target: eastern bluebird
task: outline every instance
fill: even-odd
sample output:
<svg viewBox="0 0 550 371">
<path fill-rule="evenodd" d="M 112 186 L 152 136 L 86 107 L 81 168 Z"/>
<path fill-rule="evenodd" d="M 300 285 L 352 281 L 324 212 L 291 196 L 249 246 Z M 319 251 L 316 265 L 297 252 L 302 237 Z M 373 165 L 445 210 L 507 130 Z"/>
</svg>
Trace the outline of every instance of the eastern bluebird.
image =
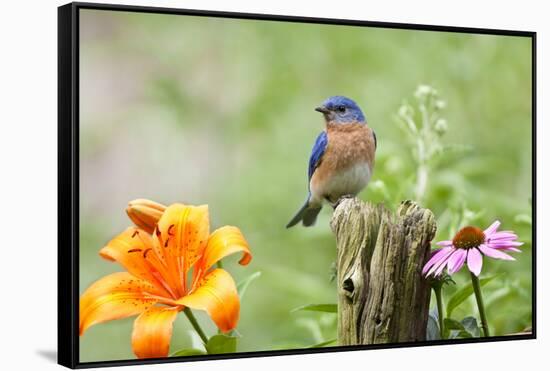
<svg viewBox="0 0 550 371">
<path fill-rule="evenodd" d="M 377 143 L 374 131 L 368 127 L 363 112 L 353 100 L 342 96 L 334 96 L 329 98 L 319 107 L 314 109 L 323 114 L 326 122 L 326 128 L 317 138 L 311 153 L 308 170 L 309 192 L 305 203 L 286 227 L 290 228 L 301 221 L 305 227 L 314 225 L 325 199 L 334 207 L 343 196 L 356 196 L 368 183 L 372 174 Z"/>
</svg>

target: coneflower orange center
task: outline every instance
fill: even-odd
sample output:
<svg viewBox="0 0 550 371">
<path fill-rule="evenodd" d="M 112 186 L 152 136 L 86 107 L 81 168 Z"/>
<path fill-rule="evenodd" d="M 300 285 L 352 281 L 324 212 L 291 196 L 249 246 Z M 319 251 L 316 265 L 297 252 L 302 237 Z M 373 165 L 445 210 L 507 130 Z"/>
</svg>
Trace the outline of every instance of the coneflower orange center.
<svg viewBox="0 0 550 371">
<path fill-rule="evenodd" d="M 453 243 L 454 247 L 462 249 L 470 249 L 479 246 L 485 242 L 485 235 L 483 231 L 479 228 L 472 226 L 467 226 L 458 231 L 453 239 Z"/>
</svg>

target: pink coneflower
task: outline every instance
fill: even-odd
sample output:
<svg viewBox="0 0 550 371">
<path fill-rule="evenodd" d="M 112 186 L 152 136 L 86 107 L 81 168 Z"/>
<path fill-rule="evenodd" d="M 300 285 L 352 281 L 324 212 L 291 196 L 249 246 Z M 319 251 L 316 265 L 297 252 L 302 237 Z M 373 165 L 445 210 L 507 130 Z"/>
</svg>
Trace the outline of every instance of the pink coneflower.
<svg viewBox="0 0 550 371">
<path fill-rule="evenodd" d="M 513 257 L 503 252 L 521 252 L 517 247 L 521 246 L 523 243 L 517 241 L 517 235 L 511 231 L 496 231 L 500 225 L 500 221 L 496 221 L 484 231 L 477 227 L 469 226 L 461 228 L 452 240 L 438 242 L 437 245 L 444 247 L 434 252 L 432 256 L 424 267 L 422 273 L 426 276 L 432 275 L 436 276 L 440 275 L 446 266 L 450 276 L 461 269 L 465 262 L 471 272 L 477 276 L 480 274 L 482 266 L 482 255 L 497 259 L 508 260 L 515 260 Z"/>
</svg>

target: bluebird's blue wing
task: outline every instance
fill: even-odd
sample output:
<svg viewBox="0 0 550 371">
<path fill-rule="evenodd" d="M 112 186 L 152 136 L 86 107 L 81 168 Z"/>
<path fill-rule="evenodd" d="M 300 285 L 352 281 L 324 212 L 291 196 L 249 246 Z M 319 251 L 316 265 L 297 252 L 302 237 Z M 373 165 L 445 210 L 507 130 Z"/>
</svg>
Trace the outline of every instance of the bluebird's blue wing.
<svg viewBox="0 0 550 371">
<path fill-rule="evenodd" d="M 308 175 L 308 179 L 310 180 L 315 170 L 319 164 L 326 149 L 328 143 L 328 139 L 326 131 L 322 131 L 319 135 L 316 140 L 314 145 L 312 151 L 309 161 Z"/>
<path fill-rule="evenodd" d="M 302 221 L 304 226 L 312 226 L 314 223 L 321 209 L 321 206 L 317 206 L 311 207 L 309 203 L 311 195 L 309 192 L 308 196 L 304 204 L 287 225 L 286 228 L 289 228 L 297 224 Z M 315 170 L 319 165 L 327 147 L 328 141 L 327 133 L 324 130 L 317 138 L 313 147 L 309 161 L 308 174 L 308 178 L 310 181 Z"/>
</svg>

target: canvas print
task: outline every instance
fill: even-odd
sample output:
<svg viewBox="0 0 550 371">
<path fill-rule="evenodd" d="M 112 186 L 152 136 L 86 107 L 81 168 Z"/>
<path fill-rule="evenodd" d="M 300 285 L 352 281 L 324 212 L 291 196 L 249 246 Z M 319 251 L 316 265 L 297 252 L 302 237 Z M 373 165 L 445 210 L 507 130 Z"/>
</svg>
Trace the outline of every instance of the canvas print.
<svg viewBox="0 0 550 371">
<path fill-rule="evenodd" d="M 533 334 L 533 170 L 532 37 L 515 35 L 292 22 L 85 8 L 79 10 L 79 180 L 78 345 L 80 362 L 157 359 L 296 350 L 343 349 L 356 346 L 436 343 L 511 338 Z"/>
</svg>

